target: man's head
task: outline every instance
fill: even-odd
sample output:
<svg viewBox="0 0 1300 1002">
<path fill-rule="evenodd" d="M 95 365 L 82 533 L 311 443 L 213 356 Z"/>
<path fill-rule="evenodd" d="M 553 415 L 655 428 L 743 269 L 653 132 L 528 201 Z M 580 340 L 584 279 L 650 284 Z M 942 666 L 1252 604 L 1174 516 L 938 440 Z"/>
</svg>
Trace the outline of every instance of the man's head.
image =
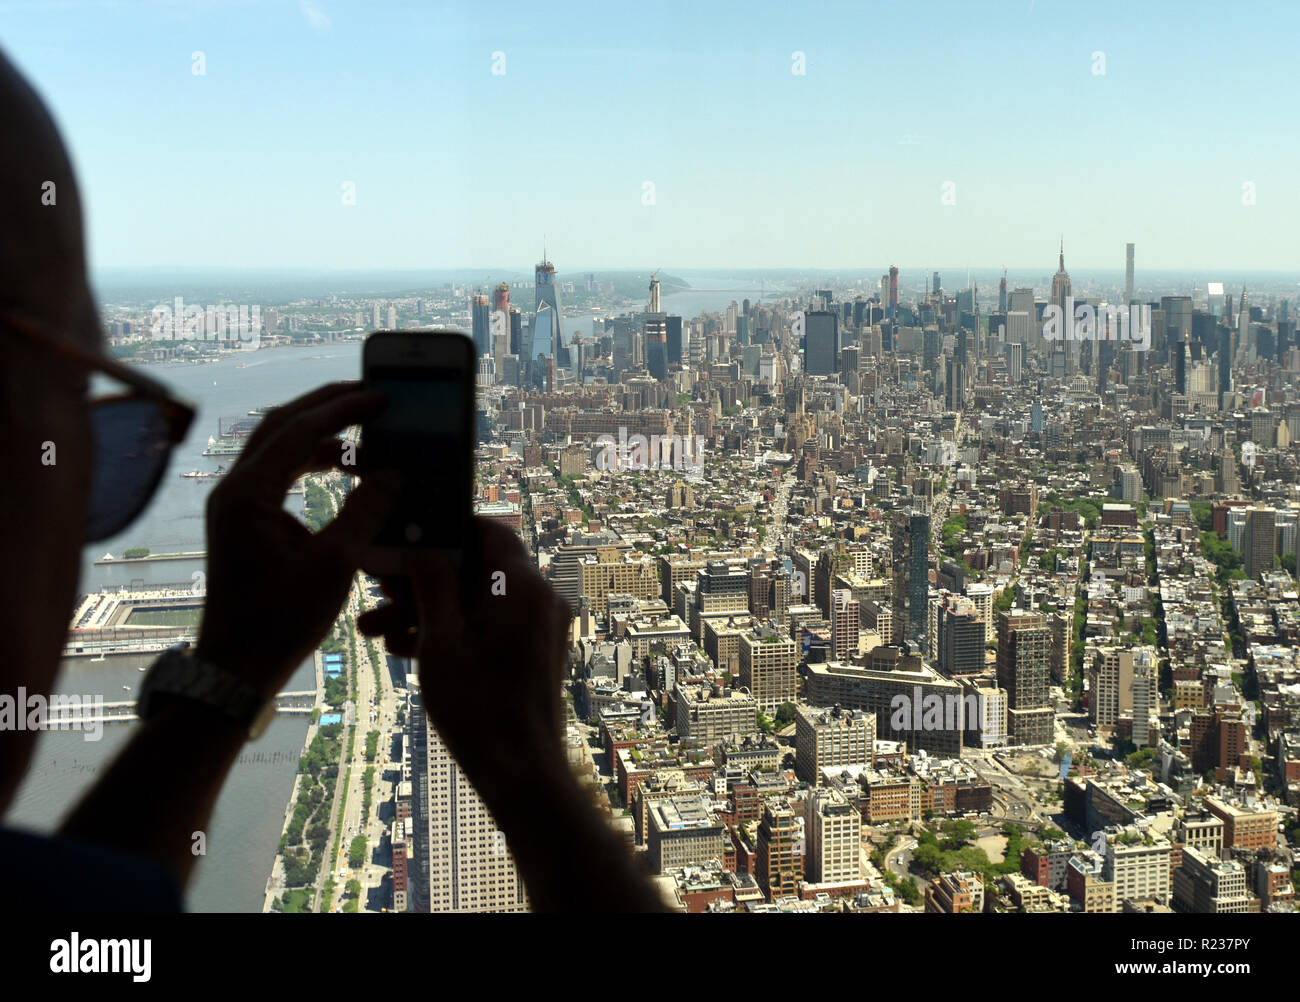
<svg viewBox="0 0 1300 1002">
<path fill-rule="evenodd" d="M 0 607 L 6 615 L 6 656 L 0 659 L 0 695 L 16 696 L 20 685 L 30 693 L 49 693 L 55 677 L 76 589 L 91 470 L 91 445 L 86 402 L 87 373 L 65 362 L 48 348 L 20 337 L 5 323 L 5 313 L 19 313 L 40 323 L 54 335 L 97 349 L 101 335 L 86 275 L 80 201 L 69 160 L 54 124 L 39 98 L 0 52 L 0 173 L 0 439 L 4 444 L 4 475 L 0 477 L 0 523 L 4 528 L 6 565 L 0 575 Z M 0 730 L 0 812 L 8 804 L 24 772 L 35 737 L 29 730 Z"/>
</svg>

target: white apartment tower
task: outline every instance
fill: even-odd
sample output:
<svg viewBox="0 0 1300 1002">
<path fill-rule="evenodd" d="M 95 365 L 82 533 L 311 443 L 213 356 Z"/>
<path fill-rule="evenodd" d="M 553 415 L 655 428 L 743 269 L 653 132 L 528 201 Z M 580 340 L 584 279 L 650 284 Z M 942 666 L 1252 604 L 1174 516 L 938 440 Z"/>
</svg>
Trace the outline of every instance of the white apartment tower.
<svg viewBox="0 0 1300 1002">
<path fill-rule="evenodd" d="M 417 832 L 415 849 L 417 910 L 437 912 L 524 912 L 528 910 L 526 892 L 505 839 L 483 802 L 424 713 L 420 695 L 412 693 L 408 710 L 408 726 L 413 749 L 413 826 Z"/>
</svg>

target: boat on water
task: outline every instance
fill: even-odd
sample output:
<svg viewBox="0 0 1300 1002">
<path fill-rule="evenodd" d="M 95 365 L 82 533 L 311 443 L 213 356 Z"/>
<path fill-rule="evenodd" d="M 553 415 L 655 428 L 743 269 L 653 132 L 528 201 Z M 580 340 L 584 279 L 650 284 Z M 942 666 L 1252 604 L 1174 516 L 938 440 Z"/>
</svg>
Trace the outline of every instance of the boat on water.
<svg viewBox="0 0 1300 1002">
<path fill-rule="evenodd" d="M 261 415 L 252 415 L 244 417 L 231 419 L 218 419 L 218 438 L 225 439 L 236 439 L 246 437 L 256 428 L 261 419 Z"/>
<path fill-rule="evenodd" d="M 223 477 L 226 471 L 223 466 L 219 466 L 216 471 L 205 472 L 205 471 L 194 470 L 180 474 L 181 478 L 192 479 L 213 479 Z"/>
<path fill-rule="evenodd" d="M 206 457 L 219 456 L 234 456 L 239 454 L 243 446 L 243 439 L 226 439 L 218 440 L 210 435 L 207 447 L 201 454 Z"/>
</svg>

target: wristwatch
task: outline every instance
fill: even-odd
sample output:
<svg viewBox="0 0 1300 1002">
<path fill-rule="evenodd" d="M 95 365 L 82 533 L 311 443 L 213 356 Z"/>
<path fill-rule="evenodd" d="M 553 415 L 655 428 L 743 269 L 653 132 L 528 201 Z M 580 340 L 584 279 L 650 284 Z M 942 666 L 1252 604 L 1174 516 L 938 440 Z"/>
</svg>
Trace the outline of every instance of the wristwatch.
<svg viewBox="0 0 1300 1002">
<path fill-rule="evenodd" d="M 137 700 L 137 714 L 141 720 L 147 720 L 172 698 L 186 699 L 214 709 L 230 718 L 247 731 L 250 739 L 256 739 L 264 733 L 275 714 L 275 700 L 265 696 L 251 685 L 217 666 L 193 656 L 188 641 L 166 650 L 154 663 L 143 680 Z"/>
</svg>

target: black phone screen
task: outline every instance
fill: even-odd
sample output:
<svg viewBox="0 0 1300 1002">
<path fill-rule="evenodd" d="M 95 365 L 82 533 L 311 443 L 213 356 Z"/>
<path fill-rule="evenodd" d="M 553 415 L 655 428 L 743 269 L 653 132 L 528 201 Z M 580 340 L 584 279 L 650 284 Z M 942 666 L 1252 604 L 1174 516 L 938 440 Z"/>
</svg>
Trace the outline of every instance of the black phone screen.
<svg viewBox="0 0 1300 1002">
<path fill-rule="evenodd" d="M 394 468 L 402 474 L 403 488 L 376 543 L 387 546 L 460 546 L 471 503 L 472 479 L 472 452 L 468 419 L 471 401 L 464 371 L 454 367 L 381 367 L 368 372 L 366 383 L 387 394 L 387 408 L 363 427 L 362 453 L 366 469 Z"/>
</svg>

